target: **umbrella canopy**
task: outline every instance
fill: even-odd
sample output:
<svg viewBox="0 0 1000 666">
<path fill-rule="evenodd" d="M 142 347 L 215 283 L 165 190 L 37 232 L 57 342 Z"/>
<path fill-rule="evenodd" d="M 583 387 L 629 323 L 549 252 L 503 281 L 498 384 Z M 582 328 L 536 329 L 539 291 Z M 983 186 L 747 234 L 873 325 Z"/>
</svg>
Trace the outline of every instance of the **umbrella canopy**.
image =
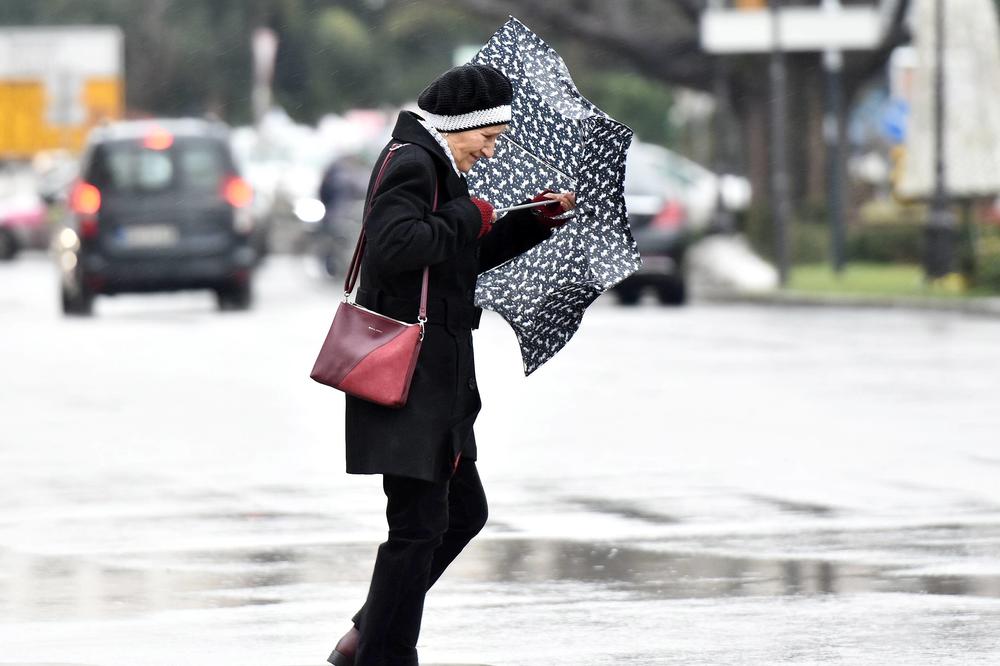
<svg viewBox="0 0 1000 666">
<path fill-rule="evenodd" d="M 505 73 L 513 85 L 512 119 L 506 132 L 499 139 L 494 159 L 478 161 L 467 177 L 471 192 L 500 208 L 518 204 L 546 188 L 559 191 L 576 191 L 576 216 L 553 233 L 552 237 L 523 254 L 479 277 L 475 297 L 477 306 L 497 312 L 512 326 L 520 345 L 525 374 L 529 375 L 556 354 L 578 330 L 584 311 L 599 295 L 638 269 L 640 260 L 636 244 L 630 233 L 624 199 L 625 158 L 633 130 L 609 117 L 578 92 L 560 55 L 512 16 L 476 54 L 472 63 L 492 65 Z"/>
</svg>

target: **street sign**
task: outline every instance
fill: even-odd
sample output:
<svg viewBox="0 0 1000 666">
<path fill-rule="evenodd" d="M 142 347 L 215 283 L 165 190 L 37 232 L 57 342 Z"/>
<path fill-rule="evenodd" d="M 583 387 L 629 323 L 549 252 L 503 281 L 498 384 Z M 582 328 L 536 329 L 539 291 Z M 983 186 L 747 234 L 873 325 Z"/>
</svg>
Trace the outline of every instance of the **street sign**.
<svg viewBox="0 0 1000 666">
<path fill-rule="evenodd" d="M 780 48 L 785 51 L 804 51 L 813 52 L 831 49 L 850 50 L 868 50 L 876 48 L 881 41 L 882 23 L 878 10 L 873 7 L 845 7 L 836 9 L 801 7 L 789 7 L 778 10 L 779 20 Z M 731 10 L 710 8 L 702 13 L 700 31 L 702 48 L 708 53 L 723 54 L 768 53 L 774 49 L 770 10 Z"/>
</svg>

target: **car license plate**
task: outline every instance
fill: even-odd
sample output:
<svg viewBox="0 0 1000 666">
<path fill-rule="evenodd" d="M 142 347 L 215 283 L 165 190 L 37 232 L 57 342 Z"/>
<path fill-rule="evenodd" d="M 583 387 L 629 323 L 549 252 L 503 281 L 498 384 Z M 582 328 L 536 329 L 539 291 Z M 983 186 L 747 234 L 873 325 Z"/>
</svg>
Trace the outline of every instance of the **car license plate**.
<svg viewBox="0 0 1000 666">
<path fill-rule="evenodd" d="M 162 224 L 164 225 L 150 225 L 134 226 L 124 229 L 123 241 L 126 246 L 136 248 L 145 248 L 171 246 L 178 242 L 178 234 L 175 226 Z"/>
</svg>

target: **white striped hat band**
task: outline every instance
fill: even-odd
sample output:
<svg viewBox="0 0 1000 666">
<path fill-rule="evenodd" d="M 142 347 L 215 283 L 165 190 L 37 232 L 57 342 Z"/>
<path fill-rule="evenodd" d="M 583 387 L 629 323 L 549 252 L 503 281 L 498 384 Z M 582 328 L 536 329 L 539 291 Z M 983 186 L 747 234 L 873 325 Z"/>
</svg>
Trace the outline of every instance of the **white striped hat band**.
<svg viewBox="0 0 1000 666">
<path fill-rule="evenodd" d="M 421 109 L 421 113 L 426 121 L 439 131 L 444 132 L 462 131 L 476 128 L 509 123 L 511 119 L 511 105 L 501 105 L 492 108 L 474 111 L 468 113 L 456 115 L 440 115 L 431 113 Z"/>
</svg>

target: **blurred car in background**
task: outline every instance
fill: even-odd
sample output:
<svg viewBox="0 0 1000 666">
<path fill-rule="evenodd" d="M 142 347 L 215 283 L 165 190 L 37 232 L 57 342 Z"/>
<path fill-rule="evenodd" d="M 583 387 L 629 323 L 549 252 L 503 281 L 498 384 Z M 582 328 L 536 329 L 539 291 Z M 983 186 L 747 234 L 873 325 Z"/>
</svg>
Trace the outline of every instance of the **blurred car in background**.
<svg viewBox="0 0 1000 666">
<path fill-rule="evenodd" d="M 71 187 L 79 172 L 79 159 L 67 150 L 48 150 L 37 153 L 31 162 L 39 195 L 49 205 L 64 205 L 69 194 Z"/>
<path fill-rule="evenodd" d="M 253 187 L 255 194 L 253 205 L 259 219 L 265 222 L 261 230 L 272 252 L 310 255 L 306 264 L 311 272 L 320 276 L 329 275 L 345 265 L 340 256 L 345 250 L 343 240 L 330 225 L 331 218 L 342 217 L 336 211 L 328 210 L 320 192 L 332 163 L 344 164 L 352 177 L 357 161 L 363 180 L 358 200 L 363 198 L 371 165 L 387 139 L 390 130 L 388 122 L 396 116 L 382 110 L 354 109 L 342 115 L 327 114 L 315 126 L 298 123 L 279 107 L 272 107 L 256 126 L 236 127 L 231 133 L 231 141 L 241 172 Z M 320 259 L 319 271 L 314 270 L 314 258 Z M 353 252 L 353 240 L 345 251 Z"/>
<path fill-rule="evenodd" d="M 636 241 L 643 263 L 638 271 L 617 285 L 614 290 L 620 302 L 625 305 L 637 304 L 647 287 L 654 289 L 658 300 L 664 304 L 680 305 L 686 301 L 686 285 L 683 267 L 685 253 L 694 233 L 684 198 L 684 187 L 689 184 L 672 170 L 674 154 L 658 146 L 636 142 L 630 148 L 626 162 L 625 197 L 631 231 Z"/>
<path fill-rule="evenodd" d="M 733 176 L 720 177 L 708 169 L 663 147 L 636 141 L 632 144 L 627 157 L 625 181 L 625 197 L 631 230 L 642 259 L 642 266 L 637 272 L 617 285 L 614 291 L 620 303 L 630 306 L 638 303 L 646 287 L 653 289 L 659 302 L 666 305 L 680 305 L 687 301 L 687 282 L 684 268 L 687 249 L 696 239 L 710 231 L 719 197 L 726 209 L 735 212 L 743 210 L 749 205 L 750 187 L 746 179 Z"/>
<path fill-rule="evenodd" d="M 241 172 L 254 189 L 255 197 L 253 205 L 256 217 L 262 222 L 257 237 L 257 245 L 261 252 L 272 251 L 279 253 L 298 252 L 302 234 L 302 214 L 309 218 L 315 216 L 316 195 L 324 167 L 330 158 L 331 148 L 312 126 L 295 122 L 281 108 L 272 108 L 257 126 L 236 127 L 231 133 L 231 145 Z"/>
<path fill-rule="evenodd" d="M 67 221 L 55 241 L 62 278 L 62 307 L 68 315 L 90 314 L 96 295 L 130 292 L 151 292 L 209 288 L 215 292 L 220 309 L 248 309 L 252 299 L 252 277 L 258 257 L 252 239 L 255 223 L 251 211 L 252 189 L 238 172 L 229 146 L 228 129 L 223 123 L 192 119 L 114 122 L 94 130 L 88 138 L 79 173 L 69 195 Z"/>
<path fill-rule="evenodd" d="M 38 191 L 33 175 L 30 170 L 11 167 L 0 172 L 0 260 L 12 260 L 24 248 L 43 248 L 47 246 L 49 232 L 47 206 Z"/>
</svg>

